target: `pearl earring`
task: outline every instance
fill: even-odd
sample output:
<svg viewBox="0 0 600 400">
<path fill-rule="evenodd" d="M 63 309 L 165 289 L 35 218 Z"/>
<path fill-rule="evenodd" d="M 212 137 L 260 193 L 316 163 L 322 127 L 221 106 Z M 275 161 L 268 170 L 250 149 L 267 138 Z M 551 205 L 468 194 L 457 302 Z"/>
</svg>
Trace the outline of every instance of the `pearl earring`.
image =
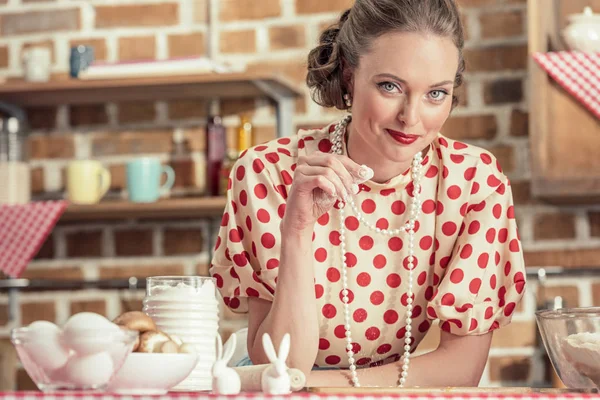
<svg viewBox="0 0 600 400">
<path fill-rule="evenodd" d="M 344 94 L 343 98 L 344 98 L 346 106 L 347 106 L 349 110 L 349 112 L 352 105 L 352 101 L 349 94 L 347 93 L 348 94 Z"/>
</svg>

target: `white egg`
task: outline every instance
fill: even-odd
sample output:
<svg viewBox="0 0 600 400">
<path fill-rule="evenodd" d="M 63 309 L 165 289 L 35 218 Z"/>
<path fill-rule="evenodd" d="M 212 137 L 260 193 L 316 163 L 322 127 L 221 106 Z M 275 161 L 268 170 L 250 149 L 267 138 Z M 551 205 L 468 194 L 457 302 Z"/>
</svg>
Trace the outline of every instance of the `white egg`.
<svg viewBox="0 0 600 400">
<path fill-rule="evenodd" d="M 100 352 L 92 355 L 82 356 L 75 356 L 68 362 L 65 368 L 66 377 L 69 383 L 80 386 L 102 385 L 108 383 L 114 371 L 112 359 L 108 353 L 104 352 Z"/>
<path fill-rule="evenodd" d="M 47 373 L 56 370 L 64 366 L 67 362 L 69 355 L 69 350 L 62 345 L 61 340 L 62 333 L 59 327 L 52 323 L 47 321 L 35 321 L 28 326 L 28 331 L 23 343 L 23 347 L 25 351 L 35 364 L 42 368 Z"/>
<path fill-rule="evenodd" d="M 79 355 L 90 355 L 104 351 L 116 338 L 121 331 L 118 326 L 99 314 L 86 312 L 76 314 L 69 318 L 63 329 L 63 334 L 62 338 L 65 346 L 75 351 Z"/>
</svg>

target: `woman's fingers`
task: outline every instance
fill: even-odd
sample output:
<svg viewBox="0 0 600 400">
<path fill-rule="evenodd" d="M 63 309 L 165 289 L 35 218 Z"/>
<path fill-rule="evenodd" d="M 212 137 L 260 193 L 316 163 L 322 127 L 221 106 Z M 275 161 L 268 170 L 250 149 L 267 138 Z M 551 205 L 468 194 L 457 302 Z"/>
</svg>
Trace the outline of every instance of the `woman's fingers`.
<svg viewBox="0 0 600 400">
<path fill-rule="evenodd" d="M 306 188 L 311 190 L 315 187 L 319 187 L 332 197 L 343 199 L 348 195 L 348 191 L 341 178 L 333 169 L 326 167 L 303 164 L 297 167 L 295 172 L 301 176 L 301 182 L 302 186 L 308 185 Z"/>
<path fill-rule="evenodd" d="M 356 194 L 358 191 L 358 184 L 372 178 L 374 172 L 369 168 L 358 164 L 346 156 L 334 155 L 326 153 L 317 152 L 309 157 L 303 158 L 301 162 L 311 166 L 317 166 L 329 168 L 337 174 L 343 183 L 348 192 Z"/>
</svg>

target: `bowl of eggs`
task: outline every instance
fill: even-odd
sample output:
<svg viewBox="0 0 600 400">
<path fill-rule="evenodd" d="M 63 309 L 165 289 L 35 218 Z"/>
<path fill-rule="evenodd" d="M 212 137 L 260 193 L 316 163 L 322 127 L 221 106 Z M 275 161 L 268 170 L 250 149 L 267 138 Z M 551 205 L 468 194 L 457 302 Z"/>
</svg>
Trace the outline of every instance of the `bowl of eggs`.
<svg viewBox="0 0 600 400">
<path fill-rule="evenodd" d="M 122 327 L 95 313 L 83 312 L 71 316 L 62 328 L 48 321 L 36 321 L 26 327 L 16 328 L 11 331 L 11 341 L 15 347 L 22 364 L 28 374 L 41 391 L 72 390 L 104 390 L 115 376 L 132 350 L 139 337 L 139 333 Z"/>
</svg>

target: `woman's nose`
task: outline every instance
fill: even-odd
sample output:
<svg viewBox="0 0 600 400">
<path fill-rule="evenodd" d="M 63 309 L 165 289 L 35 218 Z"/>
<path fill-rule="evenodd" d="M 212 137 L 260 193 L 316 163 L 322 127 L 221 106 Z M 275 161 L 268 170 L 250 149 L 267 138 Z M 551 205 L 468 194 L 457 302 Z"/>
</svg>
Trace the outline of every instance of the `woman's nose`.
<svg viewBox="0 0 600 400">
<path fill-rule="evenodd" d="M 398 118 L 405 126 L 410 127 L 414 126 L 418 124 L 420 119 L 419 114 L 418 106 L 418 102 L 407 99 L 404 103 L 398 115 Z"/>
</svg>

